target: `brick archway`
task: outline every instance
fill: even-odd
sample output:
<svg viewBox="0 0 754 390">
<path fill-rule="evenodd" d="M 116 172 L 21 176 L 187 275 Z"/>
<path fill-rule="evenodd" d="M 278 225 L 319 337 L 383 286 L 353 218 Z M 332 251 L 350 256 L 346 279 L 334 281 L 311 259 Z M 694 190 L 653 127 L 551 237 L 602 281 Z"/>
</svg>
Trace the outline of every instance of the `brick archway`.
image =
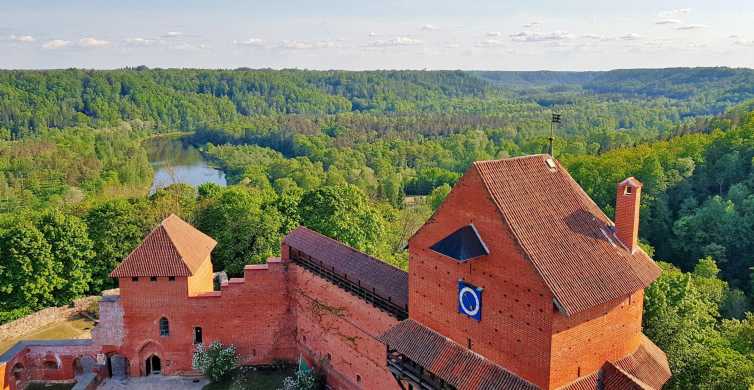
<svg viewBox="0 0 754 390">
<path fill-rule="evenodd" d="M 139 368 L 140 376 L 146 376 L 148 373 L 147 366 L 146 364 L 148 359 L 154 357 L 158 358 L 164 368 L 165 363 L 163 349 L 161 345 L 157 342 L 153 340 L 147 340 L 142 346 L 139 350 L 138 354 L 139 362 Z"/>
</svg>

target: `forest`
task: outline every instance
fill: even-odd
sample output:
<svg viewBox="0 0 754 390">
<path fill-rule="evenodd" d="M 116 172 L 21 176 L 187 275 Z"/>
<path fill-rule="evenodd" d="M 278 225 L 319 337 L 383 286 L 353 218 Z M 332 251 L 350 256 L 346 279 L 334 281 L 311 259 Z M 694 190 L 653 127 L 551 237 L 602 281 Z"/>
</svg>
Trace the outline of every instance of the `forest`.
<svg viewBox="0 0 754 390">
<path fill-rule="evenodd" d="M 107 275 L 161 219 L 174 212 L 219 241 L 212 258 L 216 269 L 239 275 L 245 264 L 258 263 L 278 253 L 280 238 L 300 223 L 405 269 L 407 263 L 406 240 L 426 220 L 473 161 L 546 152 L 552 112 L 562 113 L 563 121 L 556 129 L 555 155 L 607 215 L 612 215 L 616 182 L 633 175 L 644 183 L 640 233 L 643 247 L 663 266 L 663 276 L 646 291 L 644 323 L 646 334 L 668 353 L 674 375 L 667 389 L 747 389 L 754 384 L 754 148 L 754 70 L 724 68 L 686 68 L 579 72 L 346 71 L 149 69 L 140 67 L 117 70 L 0 71 L 0 324 L 44 307 L 67 304 L 74 298 L 116 286 Z M 226 173 L 229 186 L 172 184 L 149 194 L 152 172 L 144 142 L 155 137 L 176 137 L 199 148 L 211 163 Z"/>
</svg>

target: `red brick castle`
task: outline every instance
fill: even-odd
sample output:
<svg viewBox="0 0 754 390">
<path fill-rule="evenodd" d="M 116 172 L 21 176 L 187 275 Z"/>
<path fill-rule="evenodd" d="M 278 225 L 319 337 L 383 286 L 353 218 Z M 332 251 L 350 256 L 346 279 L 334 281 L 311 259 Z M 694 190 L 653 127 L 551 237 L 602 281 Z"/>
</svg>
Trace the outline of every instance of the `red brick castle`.
<svg viewBox="0 0 754 390">
<path fill-rule="evenodd" d="M 659 276 L 660 270 L 637 244 L 641 183 L 631 177 L 617 185 L 615 225 L 611 222 L 557 161 L 545 155 L 473 163 L 429 221 L 409 241 L 409 273 L 405 272 L 301 226 L 282 241 L 281 258 L 245 268 L 243 277 L 223 282 L 218 292 L 213 287 L 213 272 L 210 254 L 216 242 L 174 215 L 167 218 L 110 274 L 119 280 L 120 295 L 103 298 L 99 323 L 90 342 L 74 346 L 27 343 L 0 357 L 0 388 L 14 389 L 31 379 L 72 376 L 85 358 L 98 362 L 90 369 L 106 375 L 190 374 L 194 344 L 216 341 L 237 346 L 245 364 L 267 364 L 282 360 L 295 361 L 301 356 L 324 371 L 330 388 L 344 389 L 660 389 L 671 375 L 665 354 L 641 333 L 643 289 Z M 42 370 L 51 355 L 56 357 L 57 370 Z"/>
</svg>

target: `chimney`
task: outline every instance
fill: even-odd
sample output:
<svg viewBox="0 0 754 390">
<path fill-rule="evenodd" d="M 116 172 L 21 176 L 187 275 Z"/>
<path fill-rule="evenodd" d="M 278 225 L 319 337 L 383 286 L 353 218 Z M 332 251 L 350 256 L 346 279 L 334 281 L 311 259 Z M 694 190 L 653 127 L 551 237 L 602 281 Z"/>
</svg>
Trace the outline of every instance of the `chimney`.
<svg viewBox="0 0 754 390">
<path fill-rule="evenodd" d="M 617 190 L 615 212 L 615 221 L 616 235 L 632 253 L 638 245 L 638 233 L 641 189 L 643 184 L 633 177 L 630 177 L 617 184 Z"/>
</svg>

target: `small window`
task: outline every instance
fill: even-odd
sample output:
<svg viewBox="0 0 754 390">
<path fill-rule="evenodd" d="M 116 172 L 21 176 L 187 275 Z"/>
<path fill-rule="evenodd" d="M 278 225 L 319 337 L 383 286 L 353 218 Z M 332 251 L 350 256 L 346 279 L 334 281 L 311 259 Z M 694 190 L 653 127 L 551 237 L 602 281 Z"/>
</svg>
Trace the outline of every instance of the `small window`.
<svg viewBox="0 0 754 390">
<path fill-rule="evenodd" d="M 624 194 L 627 195 L 631 195 L 632 193 L 632 187 L 628 186 L 626 186 L 624 190 Z"/>
<path fill-rule="evenodd" d="M 44 364 L 45 369 L 52 370 L 56 370 L 59 368 L 57 363 L 56 361 L 48 360 L 49 361 L 45 361 Z"/>
<path fill-rule="evenodd" d="M 171 276 L 167 279 L 170 281 L 174 281 L 177 279 L 173 276 Z"/>
<path fill-rule="evenodd" d="M 150 282 L 155 282 L 157 281 L 157 277 L 150 277 Z"/>
<path fill-rule="evenodd" d="M 200 327 L 194 327 L 194 335 L 193 340 L 194 344 L 202 344 L 203 342 L 202 328 Z"/>
<path fill-rule="evenodd" d="M 468 349 L 471 349 L 472 347 L 472 342 L 471 338 L 467 338 L 467 343 Z"/>
<path fill-rule="evenodd" d="M 361 383 L 362 378 L 361 377 L 361 376 L 357 374 L 356 377 L 356 379 L 357 383 Z"/>
<path fill-rule="evenodd" d="M 138 282 L 139 280 L 139 278 L 137 277 L 133 277 L 131 278 L 132 282 Z"/>
<path fill-rule="evenodd" d="M 169 324 L 168 320 L 164 317 L 163 317 L 159 320 L 159 324 L 160 336 L 169 336 Z"/>
</svg>

